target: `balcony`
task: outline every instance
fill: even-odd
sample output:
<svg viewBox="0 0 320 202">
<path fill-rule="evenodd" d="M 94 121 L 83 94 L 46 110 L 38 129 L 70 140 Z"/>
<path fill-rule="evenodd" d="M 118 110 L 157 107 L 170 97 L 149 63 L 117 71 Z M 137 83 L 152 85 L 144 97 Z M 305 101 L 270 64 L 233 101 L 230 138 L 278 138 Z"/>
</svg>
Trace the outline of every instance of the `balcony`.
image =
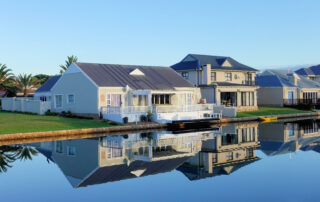
<svg viewBox="0 0 320 202">
<path fill-rule="evenodd" d="M 243 83 L 241 84 L 248 86 L 255 86 L 255 84 L 256 86 L 255 81 L 249 80 L 245 80 L 241 82 Z"/>
</svg>

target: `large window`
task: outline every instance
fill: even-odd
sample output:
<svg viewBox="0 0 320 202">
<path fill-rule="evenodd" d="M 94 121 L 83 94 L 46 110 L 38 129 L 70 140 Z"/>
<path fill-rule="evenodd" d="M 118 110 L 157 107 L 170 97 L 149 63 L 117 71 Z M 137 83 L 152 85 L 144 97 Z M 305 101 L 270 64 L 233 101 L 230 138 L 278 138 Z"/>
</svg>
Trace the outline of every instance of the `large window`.
<svg viewBox="0 0 320 202">
<path fill-rule="evenodd" d="M 232 73 L 225 73 L 225 80 L 228 81 L 232 81 Z"/>
<path fill-rule="evenodd" d="M 55 107 L 57 108 L 61 108 L 62 106 L 62 95 L 56 95 L 55 98 Z"/>
<path fill-rule="evenodd" d="M 189 77 L 189 72 L 183 72 L 181 73 L 182 77 L 184 77 L 186 79 L 190 78 Z"/>
<path fill-rule="evenodd" d="M 106 105 L 109 106 L 121 106 L 121 94 L 107 94 L 106 99 Z"/>
<path fill-rule="evenodd" d="M 214 81 L 216 81 L 216 72 L 211 72 L 211 79 L 212 83 Z"/>
<path fill-rule="evenodd" d="M 242 139 L 241 141 L 242 143 L 249 142 L 254 142 L 255 140 L 255 128 L 242 128 L 241 131 L 242 135 Z"/>
<path fill-rule="evenodd" d="M 317 96 L 318 98 L 317 92 L 304 92 L 303 95 L 303 99 L 304 103 L 317 103 Z"/>
<path fill-rule="evenodd" d="M 254 92 L 241 92 L 241 106 L 254 106 Z"/>
<path fill-rule="evenodd" d="M 155 105 L 161 105 L 170 104 L 170 95 L 168 94 L 153 94 L 152 97 L 152 104 Z"/>
</svg>

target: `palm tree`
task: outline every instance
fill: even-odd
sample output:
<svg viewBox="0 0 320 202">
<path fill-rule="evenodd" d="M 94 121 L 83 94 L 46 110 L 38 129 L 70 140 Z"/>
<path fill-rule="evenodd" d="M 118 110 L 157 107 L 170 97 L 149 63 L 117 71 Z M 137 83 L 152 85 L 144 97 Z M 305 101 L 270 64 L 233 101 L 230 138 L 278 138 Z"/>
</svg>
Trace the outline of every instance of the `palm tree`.
<svg viewBox="0 0 320 202">
<path fill-rule="evenodd" d="M 74 62 L 77 62 L 78 61 L 78 57 L 73 55 L 72 56 L 68 56 L 66 62 L 65 60 L 65 65 L 60 65 L 61 70 L 60 71 L 61 75 L 64 71 L 66 71 L 69 66 Z"/>
<path fill-rule="evenodd" d="M 10 82 L 11 80 L 12 82 L 13 74 L 11 72 L 12 70 L 8 68 L 5 64 L 1 64 L 0 62 L 0 90 L 6 90 L 7 87 Z"/>
<path fill-rule="evenodd" d="M 8 171 L 7 170 L 7 169 L 12 167 L 13 166 L 9 164 L 13 163 L 16 160 L 14 152 L 15 152 L 15 149 L 9 146 L 0 146 L 0 173 Z"/>
<path fill-rule="evenodd" d="M 36 156 L 38 153 L 34 148 L 27 146 L 19 146 L 17 149 L 16 153 L 15 154 L 15 158 L 22 160 L 32 160 L 32 156 Z"/>
<path fill-rule="evenodd" d="M 21 90 L 23 93 L 24 97 L 27 97 L 30 89 L 35 88 L 39 86 L 38 80 L 30 74 L 19 74 L 17 78 L 16 76 L 15 82 L 19 90 Z"/>
</svg>

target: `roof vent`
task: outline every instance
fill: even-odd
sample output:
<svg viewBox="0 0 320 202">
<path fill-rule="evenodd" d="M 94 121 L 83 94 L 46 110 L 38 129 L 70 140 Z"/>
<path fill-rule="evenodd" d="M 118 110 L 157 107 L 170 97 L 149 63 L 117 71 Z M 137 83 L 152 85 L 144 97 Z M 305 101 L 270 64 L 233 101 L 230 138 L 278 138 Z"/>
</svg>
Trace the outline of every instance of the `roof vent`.
<svg viewBox="0 0 320 202">
<path fill-rule="evenodd" d="M 131 74 L 129 75 L 136 76 L 144 76 L 145 75 L 142 71 L 137 68 L 129 73 Z"/>
</svg>

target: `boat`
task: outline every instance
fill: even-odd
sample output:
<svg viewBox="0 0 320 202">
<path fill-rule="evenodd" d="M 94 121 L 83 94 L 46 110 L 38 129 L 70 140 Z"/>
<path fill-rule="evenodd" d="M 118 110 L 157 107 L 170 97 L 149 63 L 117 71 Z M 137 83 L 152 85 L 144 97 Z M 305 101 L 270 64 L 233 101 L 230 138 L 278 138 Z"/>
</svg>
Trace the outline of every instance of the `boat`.
<svg viewBox="0 0 320 202">
<path fill-rule="evenodd" d="M 277 119 L 277 117 L 265 117 L 261 116 L 260 118 L 259 116 L 259 120 L 263 122 L 265 122 L 276 121 Z"/>
</svg>

